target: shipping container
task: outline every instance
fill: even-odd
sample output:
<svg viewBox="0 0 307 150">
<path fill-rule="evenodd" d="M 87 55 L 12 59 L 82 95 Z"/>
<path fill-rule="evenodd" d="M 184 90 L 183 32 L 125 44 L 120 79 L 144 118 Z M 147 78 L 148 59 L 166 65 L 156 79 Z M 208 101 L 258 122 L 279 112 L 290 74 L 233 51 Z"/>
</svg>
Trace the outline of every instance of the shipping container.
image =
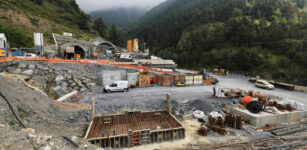
<svg viewBox="0 0 307 150">
<path fill-rule="evenodd" d="M 175 76 L 171 75 L 156 75 L 156 83 L 161 86 L 174 86 L 175 84 Z"/>
<path fill-rule="evenodd" d="M 203 83 L 203 76 L 201 75 L 194 75 L 193 78 L 193 84 L 196 85 L 202 85 Z"/>
<path fill-rule="evenodd" d="M 139 77 L 138 83 L 138 87 L 150 87 L 151 86 L 150 81 L 150 75 L 144 74 L 140 74 Z"/>
<path fill-rule="evenodd" d="M 174 74 L 175 80 L 175 85 L 177 85 L 179 83 L 184 84 L 185 82 L 185 75 L 177 74 L 175 76 Z"/>
</svg>

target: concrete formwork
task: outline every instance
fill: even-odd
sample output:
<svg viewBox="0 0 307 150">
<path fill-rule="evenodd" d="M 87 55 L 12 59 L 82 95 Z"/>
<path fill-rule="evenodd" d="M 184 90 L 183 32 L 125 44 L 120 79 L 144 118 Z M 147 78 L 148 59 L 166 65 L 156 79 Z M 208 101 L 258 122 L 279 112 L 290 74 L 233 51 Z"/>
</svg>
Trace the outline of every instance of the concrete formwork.
<svg viewBox="0 0 307 150">
<path fill-rule="evenodd" d="M 185 130 L 183 127 L 172 115 L 165 111 L 156 111 L 154 112 L 146 112 L 142 113 L 138 112 L 116 115 L 103 116 L 95 117 L 91 123 L 89 127 L 85 138 L 90 142 L 100 147 L 107 148 L 105 147 L 118 148 L 129 147 L 152 143 L 177 140 L 185 138 Z"/>
<path fill-rule="evenodd" d="M 305 118 L 307 118 L 307 111 L 298 111 L 288 112 L 290 111 L 280 112 L 280 111 L 275 114 L 274 114 L 263 112 L 257 114 L 251 113 L 246 109 L 243 109 L 236 105 L 226 105 L 226 109 L 233 113 L 241 116 L 249 120 L 250 123 L 257 128 L 261 128 L 266 126 L 268 124 L 279 124 L 288 123 L 297 122 Z"/>
</svg>

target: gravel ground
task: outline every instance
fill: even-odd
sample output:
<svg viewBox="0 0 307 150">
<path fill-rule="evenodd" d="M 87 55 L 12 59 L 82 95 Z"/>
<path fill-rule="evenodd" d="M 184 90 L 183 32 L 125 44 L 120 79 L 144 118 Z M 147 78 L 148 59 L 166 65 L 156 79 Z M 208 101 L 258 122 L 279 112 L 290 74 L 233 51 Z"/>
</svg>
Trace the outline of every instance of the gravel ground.
<svg viewBox="0 0 307 150">
<path fill-rule="evenodd" d="M 249 82 L 248 80 L 249 78 L 244 76 L 238 75 L 231 75 L 227 77 L 225 76 L 216 76 L 220 82 L 216 87 L 219 88 L 240 88 L 246 90 L 246 91 L 251 90 L 257 91 L 272 95 L 282 97 L 283 99 L 287 99 L 297 101 L 305 104 L 306 106 L 307 104 L 307 99 L 306 101 L 307 93 L 303 92 L 294 91 L 290 91 L 282 89 L 276 88 L 273 90 L 268 90 L 260 88 L 255 87 L 254 84 Z"/>
<path fill-rule="evenodd" d="M 307 97 L 307 93 L 302 92 L 290 91 L 285 90 L 277 88 L 273 90 L 267 90 L 255 87 L 252 83 L 248 82 L 248 78 L 243 76 L 237 75 L 232 75 L 227 77 L 225 76 L 216 76 L 220 82 L 219 84 L 212 86 L 205 85 L 199 86 L 175 87 L 156 87 L 140 88 L 132 89 L 125 93 L 121 92 L 108 94 L 102 92 L 102 87 L 96 87 L 93 91 L 94 95 L 96 99 L 96 112 L 103 115 L 116 113 L 124 111 L 134 110 L 147 111 L 151 111 L 165 109 L 165 94 L 170 93 L 171 95 L 173 110 L 175 114 L 179 111 L 184 110 L 184 113 L 189 113 L 194 110 L 201 110 L 207 113 L 211 111 L 218 111 L 224 107 L 225 103 L 229 103 L 229 100 L 214 99 L 212 96 L 213 87 L 220 88 L 240 88 L 246 90 L 251 90 L 263 92 L 272 95 L 279 96 L 284 98 L 301 102 L 307 105 L 307 101 L 304 99 Z M 91 102 L 92 95 L 88 95 L 79 102 L 82 103 L 86 103 L 90 104 Z M 183 103 L 186 99 L 190 101 L 184 105 Z"/>
</svg>

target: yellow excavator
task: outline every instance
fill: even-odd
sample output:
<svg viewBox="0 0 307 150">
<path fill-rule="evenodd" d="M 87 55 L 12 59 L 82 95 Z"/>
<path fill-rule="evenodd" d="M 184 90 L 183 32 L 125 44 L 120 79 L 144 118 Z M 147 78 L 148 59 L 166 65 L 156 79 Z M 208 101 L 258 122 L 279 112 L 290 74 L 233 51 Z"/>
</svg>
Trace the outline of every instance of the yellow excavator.
<svg viewBox="0 0 307 150">
<path fill-rule="evenodd" d="M 219 66 L 215 66 L 213 70 L 214 74 L 217 75 L 223 75 L 228 76 L 229 72 Z"/>
</svg>

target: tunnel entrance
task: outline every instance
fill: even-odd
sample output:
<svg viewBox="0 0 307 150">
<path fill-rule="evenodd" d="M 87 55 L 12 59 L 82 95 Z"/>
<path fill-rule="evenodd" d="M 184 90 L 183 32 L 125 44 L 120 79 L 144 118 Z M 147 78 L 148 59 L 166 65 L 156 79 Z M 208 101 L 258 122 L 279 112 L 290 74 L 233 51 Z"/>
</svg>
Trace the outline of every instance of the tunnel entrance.
<svg viewBox="0 0 307 150">
<path fill-rule="evenodd" d="M 74 46 L 70 47 L 66 47 L 65 55 L 65 59 L 81 59 L 85 58 L 85 51 L 79 46 Z"/>
</svg>

